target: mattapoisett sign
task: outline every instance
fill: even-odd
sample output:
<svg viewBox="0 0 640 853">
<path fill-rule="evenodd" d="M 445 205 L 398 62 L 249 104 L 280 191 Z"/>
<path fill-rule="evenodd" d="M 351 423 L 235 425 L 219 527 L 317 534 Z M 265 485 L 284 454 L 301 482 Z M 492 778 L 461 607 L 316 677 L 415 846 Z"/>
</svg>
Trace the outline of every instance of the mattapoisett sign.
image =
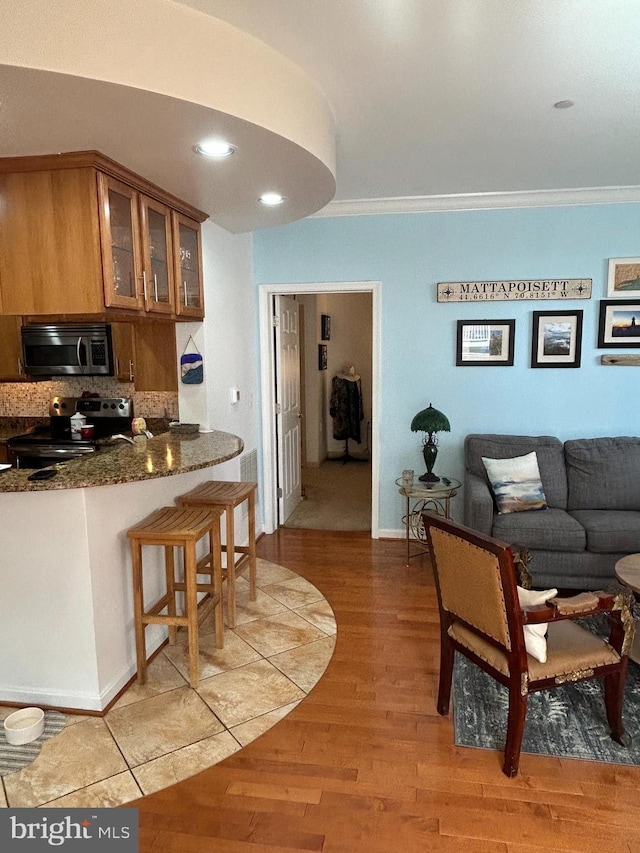
<svg viewBox="0 0 640 853">
<path fill-rule="evenodd" d="M 560 279 L 556 280 L 518 280 L 496 281 L 440 282 L 437 286 L 437 302 L 448 302 L 527 301 L 529 300 L 586 299 L 591 298 L 592 279 Z"/>
<path fill-rule="evenodd" d="M 58 850 L 82 853 L 102 853 L 135 853 L 139 850 L 138 837 L 139 812 L 137 808 L 51 808 L 47 809 L 25 808 L 0 809 L 0 850 L 14 853 Z"/>
</svg>

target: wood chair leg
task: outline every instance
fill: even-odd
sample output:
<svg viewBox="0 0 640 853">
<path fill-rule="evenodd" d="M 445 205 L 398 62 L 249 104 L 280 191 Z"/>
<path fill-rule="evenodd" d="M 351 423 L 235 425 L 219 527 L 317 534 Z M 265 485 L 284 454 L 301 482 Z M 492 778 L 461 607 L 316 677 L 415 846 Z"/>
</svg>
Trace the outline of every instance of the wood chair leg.
<svg viewBox="0 0 640 853">
<path fill-rule="evenodd" d="M 526 717 L 528 696 L 521 694 L 521 686 L 518 678 L 517 683 L 512 683 L 509 687 L 509 703 L 507 733 L 504 754 L 503 773 L 510 778 L 515 777 L 518 773 L 522 739 Z"/>
<path fill-rule="evenodd" d="M 256 565 L 256 547 L 255 524 L 255 490 L 250 493 L 248 500 L 248 535 L 249 537 L 248 544 L 250 559 L 249 569 L 250 591 L 250 600 L 256 600 L 257 592 Z"/>
<path fill-rule="evenodd" d="M 449 712 L 454 660 L 455 650 L 452 642 L 447 632 L 443 630 L 441 631 L 440 654 L 440 664 L 439 687 L 437 706 L 437 712 L 445 717 Z"/>
<path fill-rule="evenodd" d="M 631 737 L 625 732 L 622 716 L 622 712 L 627 664 L 626 659 L 619 672 L 605 676 L 604 681 L 605 708 L 612 739 L 627 748 L 631 743 Z"/>
<path fill-rule="evenodd" d="M 233 506 L 227 506 L 226 511 L 226 568 L 227 590 L 227 614 L 228 624 L 230 628 L 234 628 L 236 624 L 236 592 L 235 551 L 234 522 L 234 513 L 235 511 Z"/>
<path fill-rule="evenodd" d="M 138 683 L 145 684 L 147 677 L 147 667 L 145 637 L 145 625 L 142 620 L 144 612 L 144 603 L 142 561 L 142 547 L 139 541 L 131 540 L 134 610 L 134 618 Z"/>
<path fill-rule="evenodd" d="M 175 581 L 175 570 L 174 551 L 173 546 L 165 546 L 165 563 L 166 585 L 169 598 L 167 606 L 167 611 L 169 616 L 176 616 Z M 169 624 L 169 645 L 175 645 L 177 638 L 177 626 Z"/>
<path fill-rule="evenodd" d="M 197 601 L 196 551 L 195 542 L 185 542 L 185 563 L 184 568 L 186 589 L 185 594 L 185 605 L 188 622 L 187 628 L 188 632 L 189 662 L 189 683 L 192 688 L 197 687 L 199 682 L 199 643 Z"/>
<path fill-rule="evenodd" d="M 213 610 L 213 615 L 216 647 L 222 649 L 224 646 L 224 625 L 222 599 L 222 586 L 221 537 L 219 520 L 217 518 L 215 523 L 211 529 L 210 534 L 210 561 L 213 589 L 218 601 Z"/>
</svg>

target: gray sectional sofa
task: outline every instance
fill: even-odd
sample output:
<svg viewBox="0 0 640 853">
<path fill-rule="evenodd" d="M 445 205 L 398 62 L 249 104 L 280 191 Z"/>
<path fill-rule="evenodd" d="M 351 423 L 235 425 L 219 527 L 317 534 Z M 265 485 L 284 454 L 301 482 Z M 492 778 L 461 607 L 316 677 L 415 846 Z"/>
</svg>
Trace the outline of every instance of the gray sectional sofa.
<svg viewBox="0 0 640 853">
<path fill-rule="evenodd" d="M 485 434 L 469 434 L 465 440 L 464 523 L 468 526 L 511 544 L 523 545 L 530 550 L 533 558 L 529 567 L 535 588 L 596 589 L 605 586 L 615 578 L 614 567 L 617 560 L 626 554 L 640 552 L 640 437 L 598 438 L 570 440 L 563 443 L 556 437 Z M 481 457 L 506 459 L 525 455 L 536 451 L 541 479 L 548 507 L 544 510 L 498 514 Z"/>
</svg>

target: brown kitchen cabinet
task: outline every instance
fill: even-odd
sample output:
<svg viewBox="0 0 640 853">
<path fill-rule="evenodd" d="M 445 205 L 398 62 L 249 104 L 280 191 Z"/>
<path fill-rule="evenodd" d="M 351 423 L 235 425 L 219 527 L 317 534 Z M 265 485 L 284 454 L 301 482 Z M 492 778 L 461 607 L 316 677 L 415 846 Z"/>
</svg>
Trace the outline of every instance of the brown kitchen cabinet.
<svg viewBox="0 0 640 853">
<path fill-rule="evenodd" d="M 135 378 L 135 353 L 134 328 L 131 323 L 112 323 L 111 328 L 113 353 L 114 373 L 114 378 L 121 382 L 134 382 Z"/>
<path fill-rule="evenodd" d="M 0 316 L 0 380 L 5 382 L 28 381 L 29 377 L 24 373 L 22 350 L 21 334 L 22 316 Z"/>
<path fill-rule="evenodd" d="M 137 323 L 111 323 L 114 364 L 114 377 L 120 382 L 131 382 L 137 391 L 177 391 L 177 366 L 175 332 L 174 322 L 154 322 L 148 320 Z"/>
<path fill-rule="evenodd" d="M 174 211 L 172 213 L 173 238 L 176 249 L 174 254 L 175 262 L 176 312 L 178 316 L 200 319 L 204 316 L 203 282 L 202 263 L 201 232 L 200 223 Z"/>
<path fill-rule="evenodd" d="M 122 182 L 99 172 L 98 177 L 98 189 L 100 201 L 100 225 L 104 278 L 105 307 L 120 307 L 152 313 L 173 314 L 175 301 L 173 244 L 171 224 L 171 208 L 138 192 Z"/>
<path fill-rule="evenodd" d="M 106 307 L 117 307 L 141 310 L 145 307 L 141 283 L 142 269 L 138 193 L 132 188 L 115 179 L 99 173 L 97 177 L 100 206 L 99 211 L 100 235 L 102 247 L 102 258 L 104 277 L 104 298 Z"/>
<path fill-rule="evenodd" d="M 178 255 L 178 246 L 174 248 L 171 219 L 172 213 L 169 207 L 141 194 L 140 198 L 143 266 L 143 291 L 146 311 L 173 315 L 175 302 L 174 269 L 174 255 Z"/>
<path fill-rule="evenodd" d="M 106 319 L 122 316 L 161 316 L 184 320 L 203 316 L 200 234 L 200 225 L 207 215 L 99 153 L 77 152 L 68 154 L 0 159 L 0 294 L 0 313 L 18 315 L 100 315 Z M 187 277 L 180 264 L 180 241 L 184 239 L 187 252 L 195 251 L 199 261 L 189 272 L 197 271 L 197 277 Z M 186 305 L 178 304 L 178 292 Z"/>
<path fill-rule="evenodd" d="M 174 323 L 152 322 L 147 321 L 135 324 L 135 343 L 134 384 L 137 391 L 170 391 L 177 392 L 178 388 L 177 375 L 177 362 L 175 328 Z"/>
</svg>

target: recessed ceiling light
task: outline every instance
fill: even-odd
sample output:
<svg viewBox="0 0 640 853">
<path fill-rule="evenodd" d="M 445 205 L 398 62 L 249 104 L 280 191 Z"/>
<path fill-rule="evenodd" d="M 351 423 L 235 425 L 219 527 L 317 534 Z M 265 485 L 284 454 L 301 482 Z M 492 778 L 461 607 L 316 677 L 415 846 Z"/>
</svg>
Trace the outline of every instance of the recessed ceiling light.
<svg viewBox="0 0 640 853">
<path fill-rule="evenodd" d="M 574 106 L 574 101 L 570 100 L 562 100 L 554 103 L 554 108 L 559 109 L 566 109 Z"/>
<path fill-rule="evenodd" d="M 281 204 L 285 200 L 283 196 L 276 192 L 267 192 L 260 196 L 260 202 L 264 204 L 269 206 L 273 206 Z"/>
<path fill-rule="evenodd" d="M 198 144 L 195 149 L 197 153 L 207 156 L 217 158 L 227 157 L 235 153 L 236 149 L 229 143 L 223 140 L 214 140 Z"/>
</svg>

